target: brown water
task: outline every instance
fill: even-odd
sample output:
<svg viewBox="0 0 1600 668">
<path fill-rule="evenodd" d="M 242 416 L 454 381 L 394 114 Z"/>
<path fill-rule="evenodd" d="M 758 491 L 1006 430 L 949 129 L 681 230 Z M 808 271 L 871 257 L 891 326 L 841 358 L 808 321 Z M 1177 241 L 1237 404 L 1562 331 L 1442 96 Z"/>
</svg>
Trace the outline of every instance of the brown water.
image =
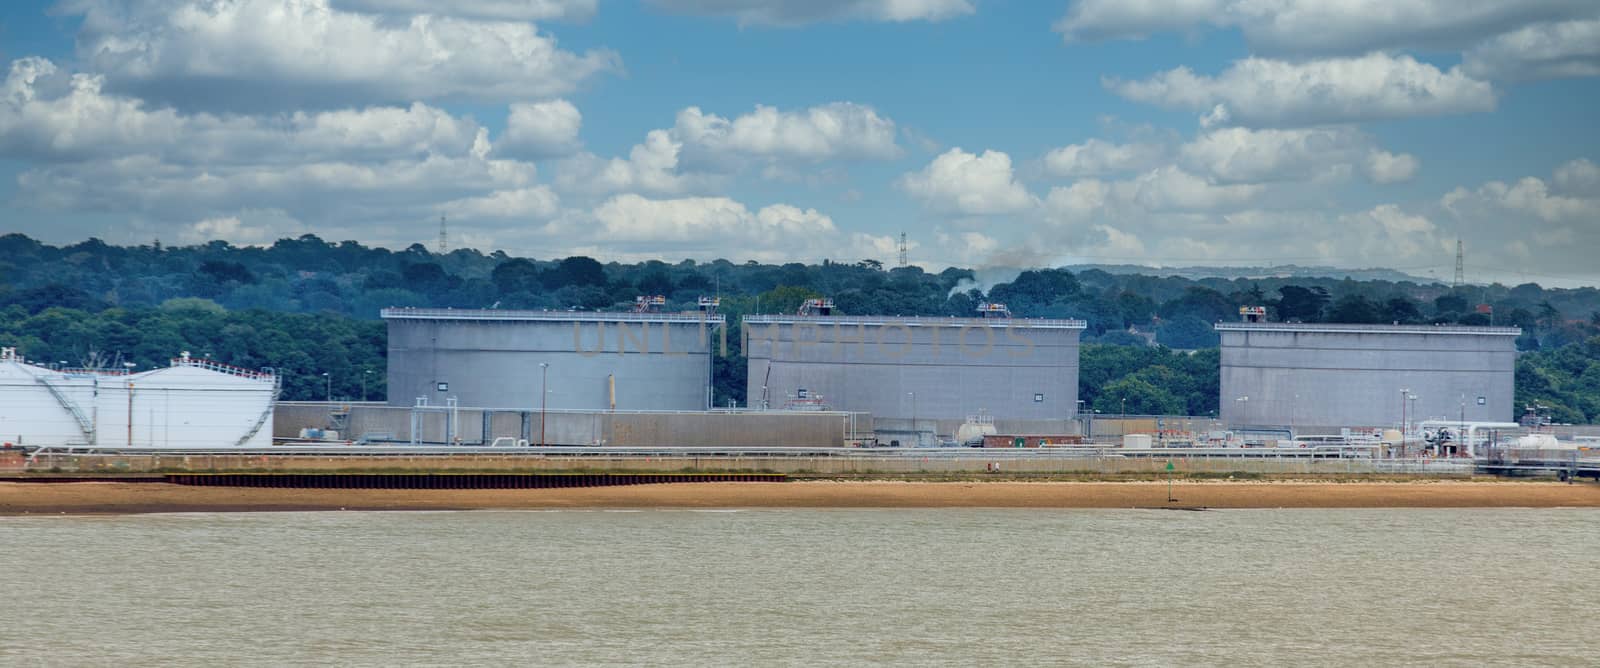
<svg viewBox="0 0 1600 668">
<path fill-rule="evenodd" d="M 1196 512 L 1116 510 L 842 510 L 179 514 L 106 517 L 0 518 L 0 665 L 568 664 L 789 665 L 888 663 L 991 665 L 1070 663 L 1089 665 L 1596 665 L 1600 652 L 1600 510 L 1255 510 Z"/>
</svg>

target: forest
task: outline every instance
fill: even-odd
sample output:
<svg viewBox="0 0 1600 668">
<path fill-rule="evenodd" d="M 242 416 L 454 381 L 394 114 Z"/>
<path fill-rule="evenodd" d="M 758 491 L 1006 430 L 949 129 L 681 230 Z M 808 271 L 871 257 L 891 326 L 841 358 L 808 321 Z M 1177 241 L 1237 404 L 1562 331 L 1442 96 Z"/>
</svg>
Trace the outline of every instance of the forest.
<svg viewBox="0 0 1600 668">
<path fill-rule="evenodd" d="M 284 378 L 284 399 L 383 399 L 386 337 L 378 310 L 392 306 L 567 310 L 623 310 L 639 295 L 664 295 L 670 310 L 691 310 L 699 296 L 719 296 L 730 323 L 731 354 L 714 362 L 716 403 L 744 405 L 744 360 L 738 352 L 738 315 L 792 312 L 806 297 L 831 296 L 841 313 L 971 317 L 980 301 L 1003 301 L 1017 317 L 1079 318 L 1086 321 L 1079 395 L 1102 412 L 1142 413 L 1209 415 L 1217 409 L 1218 350 L 1212 322 L 1237 319 L 1240 305 L 1266 306 L 1273 321 L 1519 326 L 1516 399 L 1560 422 L 1585 423 L 1600 420 L 1600 289 L 1491 284 L 1454 287 L 1435 282 L 1299 278 L 1205 279 L 1062 269 L 990 270 L 951 268 L 933 274 L 915 266 L 889 267 L 872 260 L 773 265 L 748 261 L 605 263 L 584 256 L 538 259 L 460 248 L 441 255 L 419 244 L 395 251 L 307 235 L 261 247 L 240 247 L 219 241 L 189 246 L 113 246 L 96 239 L 56 247 L 19 234 L 0 235 L 0 342 L 43 364 L 158 367 L 183 349 L 242 367 L 272 367 Z"/>
</svg>

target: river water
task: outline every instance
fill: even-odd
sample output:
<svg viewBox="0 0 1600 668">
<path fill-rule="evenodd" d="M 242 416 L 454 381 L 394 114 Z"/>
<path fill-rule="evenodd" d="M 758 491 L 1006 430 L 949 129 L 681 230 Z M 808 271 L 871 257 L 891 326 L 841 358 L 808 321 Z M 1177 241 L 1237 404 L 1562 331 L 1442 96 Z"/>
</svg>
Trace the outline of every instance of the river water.
<svg viewBox="0 0 1600 668">
<path fill-rule="evenodd" d="M 1595 665 L 1600 655 L 1600 512 L 1589 510 L 1248 510 L 1197 512 L 1117 510 L 962 510 L 858 510 L 209 513 L 100 517 L 0 517 L 0 665 L 352 665 L 571 664 L 790 665 L 889 663 L 988 665 L 1067 663 L 1087 665 Z"/>
</svg>

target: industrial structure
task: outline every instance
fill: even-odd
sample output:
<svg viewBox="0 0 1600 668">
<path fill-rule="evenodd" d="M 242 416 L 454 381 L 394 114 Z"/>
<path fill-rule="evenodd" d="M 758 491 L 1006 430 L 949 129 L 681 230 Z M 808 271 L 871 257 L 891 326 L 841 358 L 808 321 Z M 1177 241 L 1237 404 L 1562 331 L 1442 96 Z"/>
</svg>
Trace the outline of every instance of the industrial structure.
<svg viewBox="0 0 1600 668">
<path fill-rule="evenodd" d="M 756 315 L 743 318 L 747 372 L 747 396 L 751 408 L 812 410 L 828 409 L 871 413 L 880 443 L 901 439 L 903 445 L 933 445 L 940 440 L 953 440 L 958 429 L 973 416 L 990 415 L 1002 432 L 1052 434 L 1076 433 L 1080 333 L 1086 327 L 1083 321 L 1012 318 L 1002 304 L 985 304 L 978 309 L 985 317 L 967 318 L 857 316 L 832 314 L 832 300 L 810 300 L 794 315 Z"/>
<path fill-rule="evenodd" d="M 1221 339 L 1220 416 L 1225 423 L 1237 429 L 1278 428 L 1299 432 L 1337 433 L 1344 428 L 1399 428 L 1408 433 L 1424 420 L 1439 419 L 1463 422 L 1504 422 L 1513 418 L 1515 344 L 1520 328 L 1416 325 L 1366 325 L 1262 322 L 1262 309 L 1241 308 L 1244 322 L 1215 324 Z"/>
<path fill-rule="evenodd" d="M 392 406 L 457 404 L 476 408 L 556 410 L 702 410 L 710 408 L 712 358 L 724 346 L 724 317 L 715 312 L 716 299 L 702 299 L 699 312 L 663 313 L 655 310 L 665 299 L 643 297 L 634 312 L 587 312 L 389 308 L 380 312 L 388 327 L 388 402 Z"/>
<path fill-rule="evenodd" d="M 206 449 L 267 447 L 271 445 L 273 413 L 279 387 L 277 377 L 270 370 L 252 371 L 182 354 L 169 367 L 135 373 L 128 369 L 81 369 L 53 367 L 29 362 L 10 347 L 0 349 L 0 441 L 23 447 L 78 446 L 114 449 Z"/>
</svg>

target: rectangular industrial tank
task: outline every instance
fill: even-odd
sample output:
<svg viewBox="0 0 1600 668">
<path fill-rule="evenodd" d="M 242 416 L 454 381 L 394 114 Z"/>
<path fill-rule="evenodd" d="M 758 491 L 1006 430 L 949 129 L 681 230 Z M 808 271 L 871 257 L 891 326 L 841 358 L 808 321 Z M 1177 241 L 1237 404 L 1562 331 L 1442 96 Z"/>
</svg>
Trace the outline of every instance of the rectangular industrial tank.
<svg viewBox="0 0 1600 668">
<path fill-rule="evenodd" d="M 870 412 L 881 426 L 915 419 L 921 429 L 924 420 L 940 421 L 939 433 L 953 431 L 952 423 L 984 412 L 1000 421 L 1037 422 L 1047 428 L 1061 428 L 1045 422 L 1072 420 L 1077 409 L 1080 332 L 1086 327 L 1082 321 L 1005 318 L 929 318 L 826 315 L 822 316 L 750 316 L 743 319 L 744 350 L 749 361 L 747 387 L 750 406 L 777 409 L 821 395 L 821 402 L 833 410 Z"/>
<path fill-rule="evenodd" d="M 1513 401 L 1516 328 L 1413 325 L 1355 325 L 1274 323 L 1218 323 L 1215 327 L 1221 338 L 1221 419 L 1232 427 L 1292 426 L 1302 431 L 1335 431 L 1342 427 L 1393 427 L 1432 418 L 1475 421 L 1508 421 L 1515 416 Z"/>
<path fill-rule="evenodd" d="M 723 316 L 714 314 L 602 313 L 398 308 L 381 311 L 388 325 L 388 404 L 412 407 L 420 397 L 432 405 L 443 405 L 453 397 L 461 407 L 600 410 L 702 410 L 709 407 L 712 356 L 721 353 Z"/>
</svg>

